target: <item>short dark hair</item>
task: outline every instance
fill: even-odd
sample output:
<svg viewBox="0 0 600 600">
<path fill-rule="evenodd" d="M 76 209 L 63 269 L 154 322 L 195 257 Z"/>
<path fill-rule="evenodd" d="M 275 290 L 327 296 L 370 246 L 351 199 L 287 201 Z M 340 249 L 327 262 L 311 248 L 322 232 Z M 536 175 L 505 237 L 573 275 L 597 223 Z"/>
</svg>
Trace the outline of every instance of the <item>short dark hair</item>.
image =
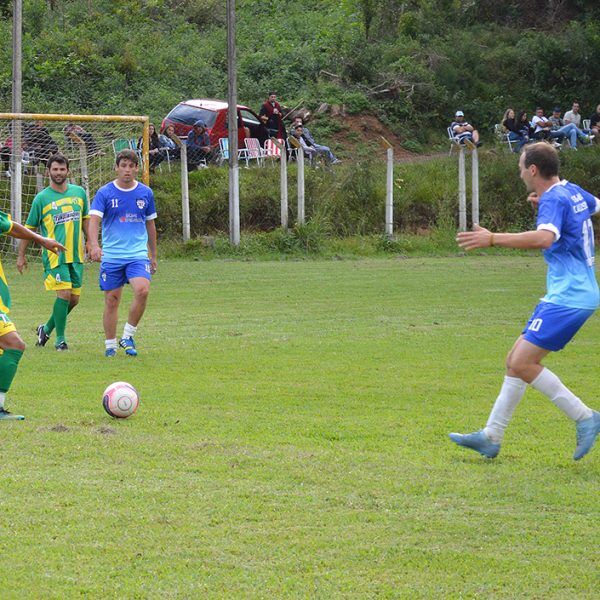
<svg viewBox="0 0 600 600">
<path fill-rule="evenodd" d="M 524 151 L 525 157 L 524 162 L 525 168 L 535 164 L 540 174 L 544 179 L 550 179 L 551 177 L 558 176 L 559 172 L 560 162 L 558 153 L 554 147 L 544 142 L 539 142 L 525 147 Z"/>
<path fill-rule="evenodd" d="M 538 110 L 542 110 L 542 111 L 544 110 L 543 107 L 539 106 L 537 107 L 536 107 L 535 111 L 537 112 Z"/>
<path fill-rule="evenodd" d="M 116 156 L 115 165 L 118 166 L 121 160 L 129 160 L 135 164 L 135 165 L 139 165 L 139 161 L 138 154 L 133 150 L 129 149 L 120 150 Z"/>
<path fill-rule="evenodd" d="M 57 163 L 62 164 L 69 168 L 69 162 L 68 158 L 58 152 L 53 154 L 48 158 L 47 163 L 47 169 L 50 169 L 52 164 L 56 162 Z"/>
</svg>

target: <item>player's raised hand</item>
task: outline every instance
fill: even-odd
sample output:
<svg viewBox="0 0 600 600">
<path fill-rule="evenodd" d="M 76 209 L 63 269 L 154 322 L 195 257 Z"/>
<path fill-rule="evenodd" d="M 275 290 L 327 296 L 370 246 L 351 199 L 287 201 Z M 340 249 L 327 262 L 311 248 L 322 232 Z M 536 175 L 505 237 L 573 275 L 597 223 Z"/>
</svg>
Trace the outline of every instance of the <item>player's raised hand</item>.
<svg viewBox="0 0 600 600">
<path fill-rule="evenodd" d="M 535 207 L 537 206 L 539 202 L 539 198 L 537 194 L 538 193 L 532 192 L 527 196 L 527 201 L 529 202 Z"/>
<path fill-rule="evenodd" d="M 25 257 L 26 256 L 17 256 L 16 265 L 18 270 L 20 274 L 23 274 L 24 270 L 27 269 L 27 261 Z"/>
<path fill-rule="evenodd" d="M 52 238 L 47 238 L 43 237 L 39 240 L 39 244 L 48 250 L 56 254 L 58 254 L 67 250 L 66 247 L 61 244 Z"/>
<path fill-rule="evenodd" d="M 473 231 L 461 232 L 457 233 L 456 241 L 460 247 L 466 250 L 470 250 L 478 248 L 490 247 L 493 243 L 493 234 L 488 230 L 477 225 L 475 225 Z"/>
</svg>

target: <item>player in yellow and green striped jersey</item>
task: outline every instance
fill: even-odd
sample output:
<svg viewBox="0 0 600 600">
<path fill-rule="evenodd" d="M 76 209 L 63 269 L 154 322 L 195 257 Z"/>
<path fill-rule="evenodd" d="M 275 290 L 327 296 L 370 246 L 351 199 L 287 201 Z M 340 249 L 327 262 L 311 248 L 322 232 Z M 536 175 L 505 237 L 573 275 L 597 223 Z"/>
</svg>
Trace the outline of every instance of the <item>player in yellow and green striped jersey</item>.
<svg viewBox="0 0 600 600">
<path fill-rule="evenodd" d="M 82 187 L 68 183 L 69 165 L 68 159 L 61 154 L 55 154 L 50 157 L 47 164 L 50 185 L 35 196 L 25 226 L 30 229 L 40 229 L 43 236 L 55 239 L 66 247 L 66 251 L 58 256 L 44 250 L 42 254 L 45 288 L 56 292 L 56 298 L 51 316 L 47 322 L 38 326 L 38 346 L 44 346 L 53 330 L 56 329 L 56 350 L 63 351 L 68 349 L 65 334 L 68 313 L 79 303 L 83 277 L 84 245 L 83 235 L 87 236 L 88 216 L 88 201 L 85 191 Z M 29 240 L 21 240 L 17 261 L 17 267 L 21 274 L 26 266 L 26 250 Z"/>
<path fill-rule="evenodd" d="M 25 349 L 25 344 L 8 316 L 11 304 L 7 281 L 0 262 L 0 420 L 6 420 L 10 419 L 23 420 L 23 416 L 10 413 L 4 408 L 6 395 L 15 376 L 19 362 Z M 55 240 L 41 236 L 19 224 L 12 221 L 9 215 L 0 211 L 0 234 L 6 234 L 19 239 L 37 242 L 45 249 L 55 254 L 65 250 L 64 246 Z"/>
</svg>

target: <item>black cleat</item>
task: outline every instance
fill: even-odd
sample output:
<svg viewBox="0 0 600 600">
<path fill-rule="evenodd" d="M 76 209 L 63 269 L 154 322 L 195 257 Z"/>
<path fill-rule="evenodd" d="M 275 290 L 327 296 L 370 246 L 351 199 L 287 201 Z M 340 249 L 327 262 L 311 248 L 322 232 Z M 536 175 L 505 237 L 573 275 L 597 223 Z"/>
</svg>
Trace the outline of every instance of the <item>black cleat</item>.
<svg viewBox="0 0 600 600">
<path fill-rule="evenodd" d="M 56 350 L 61 352 L 64 351 L 68 351 L 68 346 L 66 342 L 64 340 L 57 345 L 55 346 Z"/>
<path fill-rule="evenodd" d="M 37 339 L 36 346 L 41 347 L 45 346 L 45 345 L 49 339 L 50 336 L 46 333 L 44 326 L 44 324 L 42 324 L 38 326 L 37 331 Z"/>
</svg>

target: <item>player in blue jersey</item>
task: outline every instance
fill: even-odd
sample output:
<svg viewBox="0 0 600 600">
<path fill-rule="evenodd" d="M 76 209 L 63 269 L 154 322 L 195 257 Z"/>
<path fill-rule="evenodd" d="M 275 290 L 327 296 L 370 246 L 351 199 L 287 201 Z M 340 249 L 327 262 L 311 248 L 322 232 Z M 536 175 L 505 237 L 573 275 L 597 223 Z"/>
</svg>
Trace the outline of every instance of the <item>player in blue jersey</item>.
<svg viewBox="0 0 600 600">
<path fill-rule="evenodd" d="M 118 346 L 122 347 L 129 356 L 137 356 L 134 336 L 145 309 L 152 275 L 157 270 L 157 237 L 155 223 L 156 211 L 153 193 L 149 187 L 136 180 L 139 164 L 137 153 L 128 149 L 117 153 L 115 164 L 116 179 L 100 188 L 96 194 L 90 210 L 89 239 L 89 253 L 92 260 L 101 261 L 99 284 L 105 295 L 105 306 L 103 320 L 105 335 L 105 357 L 115 356 Z M 123 287 L 126 283 L 130 283 L 134 296 L 122 337 L 117 345 L 116 337 L 118 313 Z M 102 221 L 102 249 L 98 242 L 98 233 Z"/>
<path fill-rule="evenodd" d="M 555 374 L 541 364 L 542 359 L 551 351 L 559 351 L 567 344 L 599 305 L 599 291 L 594 268 L 594 239 L 591 215 L 600 211 L 600 200 L 576 185 L 559 179 L 559 158 L 555 149 L 544 143 L 537 143 L 526 147 L 520 158 L 520 175 L 530 194 L 528 199 L 538 206 L 537 230 L 520 233 L 493 233 L 479 226 L 472 232 L 459 233 L 457 239 L 460 246 L 467 250 L 492 246 L 529 249 L 542 249 L 547 266 L 547 292 L 535 309 L 524 329 L 507 356 L 504 382 L 484 429 L 470 434 L 450 433 L 450 439 L 459 445 L 475 450 L 490 459 L 498 455 L 505 430 L 528 384 L 548 397 L 576 426 L 576 448 L 573 458 L 579 460 L 590 451 L 600 431 L 600 413 L 592 410 L 567 388 Z"/>
</svg>

